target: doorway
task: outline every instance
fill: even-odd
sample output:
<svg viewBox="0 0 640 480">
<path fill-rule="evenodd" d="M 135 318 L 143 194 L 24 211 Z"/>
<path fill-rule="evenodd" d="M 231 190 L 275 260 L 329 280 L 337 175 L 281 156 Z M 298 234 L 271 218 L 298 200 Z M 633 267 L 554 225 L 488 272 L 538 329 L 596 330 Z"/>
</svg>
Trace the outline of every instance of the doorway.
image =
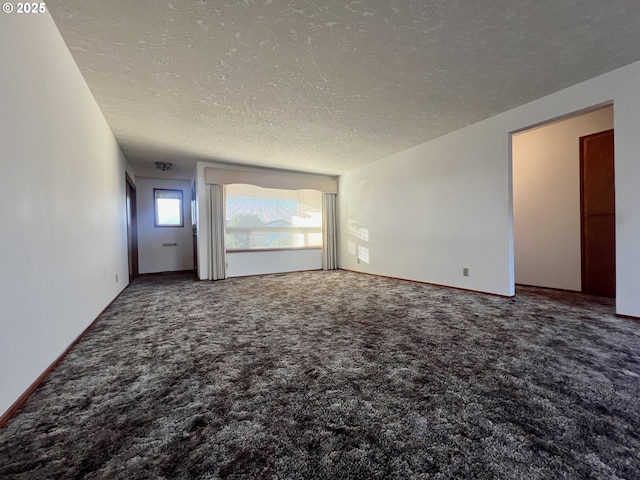
<svg viewBox="0 0 640 480">
<path fill-rule="evenodd" d="M 126 173 L 126 213 L 127 235 L 128 257 L 129 282 L 139 275 L 138 256 L 137 214 L 137 207 L 136 188 L 130 176 Z"/>
<path fill-rule="evenodd" d="M 615 297 L 615 190 L 614 167 L 614 130 L 608 130 L 580 138 L 581 235 L 582 263 L 582 293 L 611 297 Z"/>
<path fill-rule="evenodd" d="M 580 148 L 582 138 L 613 129 L 613 104 L 592 108 L 541 124 L 512 134 L 512 163 L 514 250 L 514 271 L 516 284 L 575 291 L 583 291 L 582 276 L 582 229 Z"/>
</svg>

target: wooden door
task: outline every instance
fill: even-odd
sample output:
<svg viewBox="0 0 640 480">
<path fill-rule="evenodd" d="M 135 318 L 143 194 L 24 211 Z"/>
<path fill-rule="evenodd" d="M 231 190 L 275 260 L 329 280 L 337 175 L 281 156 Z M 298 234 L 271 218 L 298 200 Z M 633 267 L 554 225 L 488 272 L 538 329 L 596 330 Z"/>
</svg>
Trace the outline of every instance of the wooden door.
<svg viewBox="0 0 640 480">
<path fill-rule="evenodd" d="M 615 191 L 614 168 L 614 131 L 610 130 L 580 138 L 581 176 L 581 216 L 582 238 L 582 291 L 585 293 L 610 297 L 615 297 Z"/>
<path fill-rule="evenodd" d="M 129 282 L 139 274 L 138 259 L 137 219 L 136 198 L 136 190 L 132 180 L 127 174 L 126 176 L 126 213 L 127 233 L 128 253 L 129 275 Z"/>
</svg>

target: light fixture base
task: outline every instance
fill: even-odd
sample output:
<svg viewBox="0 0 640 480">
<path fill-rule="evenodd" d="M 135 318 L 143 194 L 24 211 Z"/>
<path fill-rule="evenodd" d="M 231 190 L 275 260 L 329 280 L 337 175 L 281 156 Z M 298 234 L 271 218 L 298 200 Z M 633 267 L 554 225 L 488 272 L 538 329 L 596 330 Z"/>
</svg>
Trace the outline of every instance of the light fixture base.
<svg viewBox="0 0 640 480">
<path fill-rule="evenodd" d="M 157 161 L 155 164 L 156 168 L 161 170 L 164 172 L 172 169 L 172 163 L 167 162 L 163 162 Z"/>
</svg>

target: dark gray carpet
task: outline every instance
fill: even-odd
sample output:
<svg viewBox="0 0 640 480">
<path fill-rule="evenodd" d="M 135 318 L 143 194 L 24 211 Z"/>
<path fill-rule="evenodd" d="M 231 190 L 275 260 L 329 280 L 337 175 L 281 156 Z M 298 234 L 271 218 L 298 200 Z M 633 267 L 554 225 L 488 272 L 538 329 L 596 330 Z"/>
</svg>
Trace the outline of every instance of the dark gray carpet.
<svg viewBox="0 0 640 480">
<path fill-rule="evenodd" d="M 335 479 L 561 479 L 640 479 L 640 322 L 615 317 L 611 300 L 523 287 L 515 298 L 509 299 L 339 271 L 299 273 L 199 283 L 184 275 L 155 276 L 134 281 L 0 433 L 0 479 L 80 478 L 99 479 Z"/>
</svg>

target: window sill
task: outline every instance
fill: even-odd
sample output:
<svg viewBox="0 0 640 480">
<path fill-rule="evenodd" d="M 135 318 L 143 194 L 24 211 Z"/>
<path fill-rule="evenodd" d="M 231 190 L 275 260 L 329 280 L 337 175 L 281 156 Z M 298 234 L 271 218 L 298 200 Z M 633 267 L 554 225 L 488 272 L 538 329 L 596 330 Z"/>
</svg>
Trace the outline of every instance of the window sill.
<svg viewBox="0 0 640 480">
<path fill-rule="evenodd" d="M 290 248 L 273 248 L 251 249 L 242 249 L 226 250 L 226 254 L 241 253 L 264 252 L 294 251 L 307 250 L 322 250 L 322 247 L 300 247 L 296 248 L 292 247 Z"/>
</svg>

